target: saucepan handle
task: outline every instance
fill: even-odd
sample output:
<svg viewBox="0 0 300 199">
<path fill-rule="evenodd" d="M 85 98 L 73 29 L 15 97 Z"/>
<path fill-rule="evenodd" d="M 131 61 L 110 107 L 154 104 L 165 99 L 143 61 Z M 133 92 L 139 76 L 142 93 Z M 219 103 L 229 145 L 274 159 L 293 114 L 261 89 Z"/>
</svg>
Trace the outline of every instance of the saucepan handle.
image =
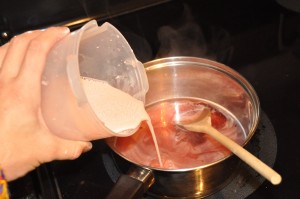
<svg viewBox="0 0 300 199">
<path fill-rule="evenodd" d="M 106 198 L 107 199 L 140 199 L 142 198 L 144 194 L 154 182 L 154 176 L 151 170 L 146 169 L 138 167 L 133 167 L 129 170 L 127 175 L 123 174 L 121 175 L 112 189 Z"/>
</svg>

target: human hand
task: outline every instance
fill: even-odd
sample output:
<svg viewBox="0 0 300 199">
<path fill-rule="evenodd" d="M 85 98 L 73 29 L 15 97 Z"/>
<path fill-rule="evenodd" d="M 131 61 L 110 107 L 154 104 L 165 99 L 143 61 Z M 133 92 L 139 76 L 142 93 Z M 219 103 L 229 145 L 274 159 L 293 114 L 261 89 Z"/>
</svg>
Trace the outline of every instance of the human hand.
<svg viewBox="0 0 300 199">
<path fill-rule="evenodd" d="M 0 164 L 4 171 L 7 180 L 10 181 L 18 178 L 33 170 L 41 164 L 55 160 L 74 159 L 78 157 L 84 152 L 90 150 L 92 146 L 90 142 L 76 141 L 67 140 L 56 136 L 49 131 L 44 122 L 41 112 L 41 80 L 48 52 L 57 42 L 69 33 L 68 28 L 59 27 L 42 30 L 30 31 L 15 37 L 11 41 L 0 48 Z"/>
</svg>

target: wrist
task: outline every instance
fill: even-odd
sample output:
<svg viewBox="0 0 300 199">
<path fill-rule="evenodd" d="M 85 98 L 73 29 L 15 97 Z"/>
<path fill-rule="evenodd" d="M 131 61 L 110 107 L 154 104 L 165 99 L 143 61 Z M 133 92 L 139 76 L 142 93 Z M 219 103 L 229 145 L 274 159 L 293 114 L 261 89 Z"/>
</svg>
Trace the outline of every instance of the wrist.
<svg viewBox="0 0 300 199">
<path fill-rule="evenodd" d="M 3 172 L 1 165 L 0 167 L 0 198 L 3 199 L 9 199 L 8 183 L 7 182 L 5 178 L 4 171 Z"/>
</svg>

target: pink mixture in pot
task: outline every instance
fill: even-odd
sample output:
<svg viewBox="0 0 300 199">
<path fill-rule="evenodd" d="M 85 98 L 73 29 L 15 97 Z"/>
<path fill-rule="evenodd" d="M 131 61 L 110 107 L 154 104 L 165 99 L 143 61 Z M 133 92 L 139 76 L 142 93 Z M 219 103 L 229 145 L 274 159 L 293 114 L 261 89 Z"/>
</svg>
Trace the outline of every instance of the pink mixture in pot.
<svg viewBox="0 0 300 199">
<path fill-rule="evenodd" d="M 170 169 L 191 168 L 212 163 L 228 156 L 231 152 L 209 136 L 205 134 L 192 132 L 187 132 L 181 129 L 175 124 L 175 120 L 180 120 L 185 116 L 184 120 L 193 119 L 194 115 L 205 108 L 209 108 L 211 112 L 211 122 L 212 126 L 231 139 L 240 144 L 244 142 L 246 137 L 243 129 L 235 117 L 222 107 L 207 101 L 191 99 L 178 99 L 174 100 L 163 101 L 153 104 L 146 109 L 150 117 L 155 132 L 162 161 L 162 165 L 159 164 L 157 152 L 155 148 L 153 138 L 146 122 L 143 123 L 137 133 L 129 137 L 123 137 L 115 138 L 115 149 L 125 157 L 132 161 L 142 165 L 158 168 Z"/>
</svg>

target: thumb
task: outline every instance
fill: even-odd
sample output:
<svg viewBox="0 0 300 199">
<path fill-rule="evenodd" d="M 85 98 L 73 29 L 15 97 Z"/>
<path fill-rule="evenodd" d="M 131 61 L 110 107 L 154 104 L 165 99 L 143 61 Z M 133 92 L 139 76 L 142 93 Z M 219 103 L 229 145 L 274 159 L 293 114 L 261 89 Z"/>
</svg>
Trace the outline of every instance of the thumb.
<svg viewBox="0 0 300 199">
<path fill-rule="evenodd" d="M 67 140 L 62 138 L 56 137 L 55 138 L 52 143 L 48 143 L 51 145 L 46 148 L 51 149 L 45 154 L 44 152 L 42 157 L 45 157 L 40 161 L 43 162 L 49 162 L 55 160 L 72 160 L 77 158 L 83 153 L 88 151 L 92 149 L 92 144 L 91 142 L 79 141 Z"/>
<path fill-rule="evenodd" d="M 92 149 L 92 143 L 90 142 L 79 141 L 63 140 L 63 138 L 60 142 L 60 147 L 59 145 L 58 149 L 61 148 L 61 150 L 58 150 L 56 155 L 56 159 L 59 160 L 63 160 L 67 159 L 72 160 L 77 158 L 83 153 L 88 151 Z"/>
</svg>

